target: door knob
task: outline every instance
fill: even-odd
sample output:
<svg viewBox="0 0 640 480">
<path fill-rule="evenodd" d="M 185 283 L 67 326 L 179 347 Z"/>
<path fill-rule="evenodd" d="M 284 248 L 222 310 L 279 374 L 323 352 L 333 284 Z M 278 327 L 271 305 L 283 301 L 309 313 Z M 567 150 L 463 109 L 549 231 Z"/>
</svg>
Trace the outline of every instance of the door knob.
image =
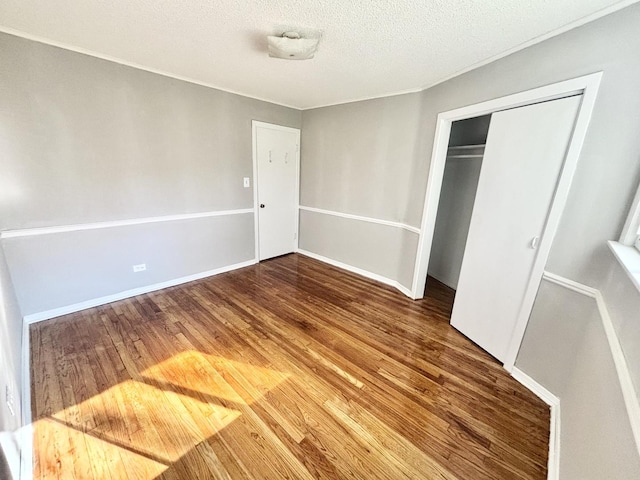
<svg viewBox="0 0 640 480">
<path fill-rule="evenodd" d="M 260 208 L 265 208 L 265 205 L 264 204 L 260 204 Z"/>
</svg>

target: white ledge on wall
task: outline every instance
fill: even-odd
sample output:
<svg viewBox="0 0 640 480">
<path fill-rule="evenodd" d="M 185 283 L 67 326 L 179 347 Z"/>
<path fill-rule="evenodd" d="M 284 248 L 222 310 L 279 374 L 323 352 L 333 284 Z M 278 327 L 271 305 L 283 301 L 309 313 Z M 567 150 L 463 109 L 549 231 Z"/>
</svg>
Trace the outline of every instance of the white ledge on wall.
<svg viewBox="0 0 640 480">
<path fill-rule="evenodd" d="M 625 245 L 618 242 L 609 241 L 608 245 L 616 258 L 636 288 L 640 293 L 640 251 L 634 247 Z"/>
<path fill-rule="evenodd" d="M 77 231 L 99 229 L 154 223 L 185 220 L 221 216 L 254 213 L 254 208 L 246 208 L 248 209 L 225 210 L 195 213 L 162 216 L 101 222 L 56 226 L 11 230 L 0 232 L 0 238 L 10 238 L 61 233 Z"/>
<path fill-rule="evenodd" d="M 351 214 L 305 206 L 299 206 L 300 211 L 301 210 L 317 213 L 339 217 L 388 226 L 403 229 L 420 235 L 420 229 L 416 227 L 398 222 Z"/>
</svg>

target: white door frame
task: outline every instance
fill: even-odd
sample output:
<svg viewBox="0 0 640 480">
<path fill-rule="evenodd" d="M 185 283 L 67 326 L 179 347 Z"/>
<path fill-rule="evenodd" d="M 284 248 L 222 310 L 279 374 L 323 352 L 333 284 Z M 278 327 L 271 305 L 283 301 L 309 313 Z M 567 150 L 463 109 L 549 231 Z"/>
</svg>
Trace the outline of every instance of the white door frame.
<svg viewBox="0 0 640 480">
<path fill-rule="evenodd" d="M 296 202 L 294 206 L 296 212 L 295 223 L 295 236 L 294 251 L 297 252 L 299 245 L 299 214 L 300 170 L 300 142 L 301 130 L 297 128 L 288 127 L 255 120 L 252 120 L 252 146 L 253 168 L 253 199 L 254 219 L 255 251 L 255 261 L 259 263 L 259 210 L 258 187 L 257 140 L 257 128 L 259 127 L 295 133 L 297 137 L 296 162 L 296 177 L 295 194 Z"/>
<path fill-rule="evenodd" d="M 568 195 L 594 106 L 602 75 L 602 71 L 592 74 L 464 107 L 441 113 L 438 116 L 426 191 L 412 287 L 412 298 L 417 299 L 423 297 L 434 232 L 452 122 L 488 114 L 498 111 L 568 96 L 574 94 L 582 94 L 582 101 L 578 112 L 573 134 L 559 179 L 532 271 L 505 360 L 504 367 L 510 372 L 513 368 L 533 305 L 539 284 Z"/>
</svg>

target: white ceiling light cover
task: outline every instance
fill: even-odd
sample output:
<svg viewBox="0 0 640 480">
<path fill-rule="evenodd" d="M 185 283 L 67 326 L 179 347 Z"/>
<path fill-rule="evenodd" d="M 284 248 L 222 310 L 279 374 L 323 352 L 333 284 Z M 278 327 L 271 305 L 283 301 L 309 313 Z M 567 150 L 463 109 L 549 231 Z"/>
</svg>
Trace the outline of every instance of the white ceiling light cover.
<svg viewBox="0 0 640 480">
<path fill-rule="evenodd" d="M 304 60 L 313 58 L 317 50 L 319 38 L 301 38 L 297 32 L 286 32 L 279 36 L 267 36 L 269 57 L 293 60 Z"/>
</svg>

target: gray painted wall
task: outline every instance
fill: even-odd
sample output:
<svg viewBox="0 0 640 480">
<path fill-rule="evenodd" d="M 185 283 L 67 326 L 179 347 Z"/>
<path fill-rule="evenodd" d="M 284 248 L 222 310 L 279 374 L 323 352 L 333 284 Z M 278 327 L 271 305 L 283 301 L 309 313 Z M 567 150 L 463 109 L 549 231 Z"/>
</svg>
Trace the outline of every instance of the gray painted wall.
<svg viewBox="0 0 640 480">
<path fill-rule="evenodd" d="M 301 205 L 392 221 L 403 221 L 403 206 L 409 201 L 413 159 L 416 154 L 416 146 L 422 142 L 421 94 L 417 93 L 304 111 L 301 138 Z M 300 247 L 401 283 L 406 287 L 411 287 L 417 244 L 417 235 L 400 228 L 343 219 L 322 214 L 309 215 L 301 211 L 300 236 Z"/>
<path fill-rule="evenodd" d="M 0 33 L 0 63 L 7 66 L 0 77 L 0 148 L 3 170 L 1 190 L 9 189 L 0 202 L 0 230 L 15 229 L 252 207 L 252 189 L 243 188 L 242 177 L 252 177 L 251 119 L 295 127 L 300 127 L 301 115 L 299 111 L 192 84 Z"/>
<path fill-rule="evenodd" d="M 630 479 L 640 477 L 640 462 L 615 367 L 595 300 L 543 280 L 541 284 L 522 347 L 519 353 L 516 365 L 561 399 L 561 446 L 560 479 L 565 480 Z M 637 320 L 637 312 L 627 320 Z"/>
<path fill-rule="evenodd" d="M 7 239 L 3 242 L 20 304 L 24 315 L 37 313 L 184 277 L 251 260 L 255 257 L 253 214 L 243 214 L 164 222 Z M 134 274 L 131 266 L 146 263 L 147 270 Z"/>
<path fill-rule="evenodd" d="M 403 207 L 409 200 L 410 190 L 406 187 L 410 184 L 412 172 L 412 160 L 416 154 L 415 148 L 423 134 L 421 130 L 421 93 L 416 93 L 311 110 L 303 111 L 303 126 L 301 136 L 301 205 L 394 221 L 404 221 Z"/>
<path fill-rule="evenodd" d="M 4 252 L 0 246 L 0 392 L 1 396 L 0 407 L 0 431 L 13 431 L 21 426 L 21 355 L 22 333 L 22 318 L 5 258 Z M 15 415 L 11 415 L 5 401 L 5 390 L 8 385 L 14 396 L 14 409 Z"/>
<path fill-rule="evenodd" d="M 404 262 L 409 263 L 415 262 L 415 257 L 400 258 L 404 251 L 415 251 L 417 247 L 418 235 L 403 229 L 360 221 L 356 221 L 340 217 L 313 212 L 300 210 L 300 231 L 299 248 L 352 266 L 374 272 L 389 279 L 400 279 L 405 282 L 410 282 L 411 277 L 402 277 L 403 269 L 398 267 Z M 386 253 L 373 258 L 368 256 L 373 251 Z M 312 230 L 315 235 L 308 235 Z"/>
<path fill-rule="evenodd" d="M 99 222 L 253 207 L 252 188 L 243 188 L 242 177 L 252 177 L 251 120 L 257 120 L 299 128 L 302 121 L 300 111 L 180 81 L 0 33 L 0 64 L 7 66 L 0 77 L 0 153 L 2 172 L 0 179 L 0 230 Z M 241 215 L 40 236 L 4 239 L 4 245 L 24 315 L 63 306 L 252 259 L 254 238 L 253 215 Z M 146 263 L 148 271 L 134 275 L 131 268 L 133 264 Z"/>
</svg>

